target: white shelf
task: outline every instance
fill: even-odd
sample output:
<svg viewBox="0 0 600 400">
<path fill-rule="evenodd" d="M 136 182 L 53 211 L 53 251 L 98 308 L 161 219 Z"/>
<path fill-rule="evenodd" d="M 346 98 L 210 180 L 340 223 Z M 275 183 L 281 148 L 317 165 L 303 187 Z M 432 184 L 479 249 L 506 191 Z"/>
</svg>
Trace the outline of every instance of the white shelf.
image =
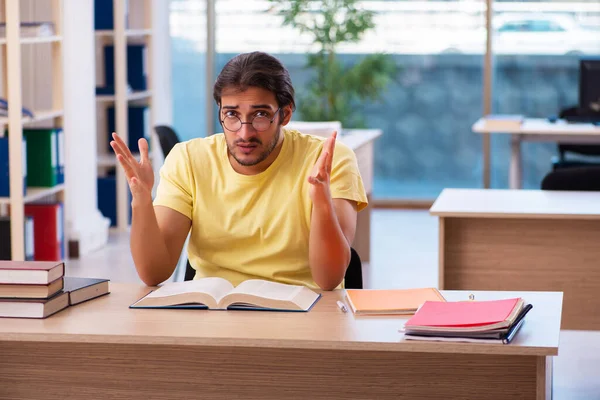
<svg viewBox="0 0 600 400">
<path fill-rule="evenodd" d="M 152 36 L 152 29 L 129 29 L 125 31 L 125 37 L 135 37 Z M 96 37 L 114 37 L 116 31 L 112 30 L 96 30 L 95 33 Z"/>
<path fill-rule="evenodd" d="M 146 99 L 151 98 L 152 93 L 149 89 L 145 91 L 133 91 L 127 95 L 127 100 L 132 101 Z M 99 102 L 115 102 L 115 95 L 97 95 L 95 99 Z"/>
<path fill-rule="evenodd" d="M 62 42 L 62 36 L 56 35 L 51 36 L 45 36 L 23 37 L 20 38 L 20 44 L 36 44 L 51 43 Z M 3 36 L 0 40 L 0 45 L 4 45 L 7 43 L 7 39 Z"/>
<path fill-rule="evenodd" d="M 25 124 L 39 122 L 63 116 L 63 110 L 41 110 L 37 111 L 33 111 L 34 118 L 26 116 L 22 118 L 22 123 Z M 9 123 L 9 117 L 0 117 L 0 125 L 5 125 Z"/>
<path fill-rule="evenodd" d="M 62 40 L 62 36 L 59 36 L 56 35 L 52 36 L 30 37 L 24 37 L 19 40 L 23 44 L 33 44 L 48 43 L 52 43 L 61 42 Z"/>
<path fill-rule="evenodd" d="M 25 204 L 58 196 L 60 201 L 64 201 L 68 185 L 62 184 L 51 187 L 22 187 L 23 170 L 27 167 L 25 148 L 22 144 L 23 131 L 30 124 L 47 121 L 51 122 L 53 126 L 62 127 L 64 114 L 63 105 L 64 62 L 63 57 L 63 0 L 46 1 L 44 7 L 22 7 L 19 0 L 2 1 L 3 20 L 14 22 L 10 28 L 16 34 L 0 38 L 3 53 L 2 78 L 3 82 L 8 83 L 9 88 L 4 88 L 6 100 L 13 109 L 10 116 L 0 116 L 0 133 L 12 124 L 9 141 L 9 167 L 11 187 L 11 195 L 0 199 L 1 204 L 10 206 L 11 256 L 13 260 L 23 260 L 25 256 L 25 221 L 24 208 Z M 22 21 L 40 20 L 52 22 L 55 32 L 48 35 L 41 34 L 29 36 L 16 31 Z M 62 232 L 64 241 L 62 249 L 67 256 L 67 244 L 69 236 L 66 221 L 67 212 L 63 212 L 60 223 L 65 228 Z M 30 117 L 19 114 L 21 107 L 30 109 L 34 116 Z M 59 138 L 61 149 L 69 137 L 68 132 L 64 132 Z M 35 106 L 37 98 L 46 100 L 44 105 Z M 23 45 L 36 45 L 44 44 L 49 46 L 24 47 Z"/>
<path fill-rule="evenodd" d="M 41 199 L 48 196 L 62 192 L 65 188 L 65 184 L 61 184 L 53 187 L 28 187 L 26 194 L 24 197 L 24 203 L 30 203 Z M 0 197 L 0 204 L 10 204 L 10 197 Z"/>
</svg>

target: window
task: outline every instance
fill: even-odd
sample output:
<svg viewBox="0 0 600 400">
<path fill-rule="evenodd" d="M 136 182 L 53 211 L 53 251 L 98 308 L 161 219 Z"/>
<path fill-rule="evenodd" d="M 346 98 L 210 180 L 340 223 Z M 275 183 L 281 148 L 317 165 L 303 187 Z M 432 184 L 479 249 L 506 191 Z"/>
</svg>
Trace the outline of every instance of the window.
<svg viewBox="0 0 600 400">
<path fill-rule="evenodd" d="M 360 43 L 345 45 L 339 50 L 344 62 L 351 63 L 360 60 L 366 52 L 384 51 L 390 54 L 400 70 L 395 82 L 384 91 L 382 102 L 366 102 L 354 111 L 365 116 L 366 127 L 383 129 L 383 136 L 376 141 L 374 198 L 434 198 L 445 186 L 476 187 L 481 185 L 481 138 L 471 132 L 471 124 L 482 115 L 482 71 L 485 46 L 484 0 L 471 2 L 459 1 L 437 2 L 393 1 L 363 1 L 363 6 L 375 12 L 375 29 L 367 34 Z M 282 18 L 266 11 L 270 5 L 269 1 L 253 0 L 218 0 L 216 4 L 217 22 L 216 44 L 217 64 L 214 70 L 219 71 L 230 58 L 240 52 L 263 50 L 278 56 L 289 69 L 299 97 L 312 77 L 311 72 L 305 68 L 306 53 L 311 50 L 311 41 L 291 28 L 282 26 Z M 301 119 L 302 115 L 296 113 L 293 118 Z"/>
<path fill-rule="evenodd" d="M 384 133 L 376 142 L 374 199 L 434 199 L 444 187 L 482 187 L 482 137 L 471 131 L 471 126 L 483 113 L 483 80 L 486 37 L 486 0 L 415 1 L 401 0 L 378 1 L 362 0 L 361 6 L 375 13 L 375 28 L 366 34 L 360 42 L 341 46 L 338 52 L 346 64 L 351 64 L 374 52 L 387 52 L 399 69 L 396 80 L 384 90 L 381 102 L 367 101 L 354 108 L 357 115 L 365 116 L 365 127 L 382 129 Z M 493 20 L 494 81 L 491 99 L 494 113 L 516 113 L 543 118 L 558 114 L 562 108 L 576 105 L 578 96 L 578 59 L 580 55 L 600 55 L 600 12 L 596 0 L 532 1 L 511 1 L 495 0 Z M 272 4 L 266 0 L 216 0 L 216 52 L 214 69 L 217 73 L 231 57 L 242 52 L 261 50 L 277 55 L 289 69 L 299 98 L 315 76 L 306 67 L 307 54 L 315 50 L 309 36 L 283 25 L 283 18 L 268 10 Z M 171 20 L 173 31 L 175 123 L 184 138 L 202 135 L 206 101 L 213 101 L 205 82 L 205 50 L 206 0 L 172 0 L 171 5 Z M 523 147 L 525 187 L 537 188 L 544 174 L 551 168 L 557 145 L 550 143 L 528 143 Z M 509 148 L 507 137 L 492 137 L 492 187 L 508 187 Z M 214 129 L 221 130 L 215 114 Z M 294 119 L 303 119 L 301 113 L 296 113 Z"/>
<path fill-rule="evenodd" d="M 206 88 L 206 0 L 171 0 L 170 7 L 170 22 L 172 51 L 173 119 L 174 129 L 182 141 L 197 137 L 206 135 L 205 128 Z"/>
<path fill-rule="evenodd" d="M 509 41 L 497 36 L 493 42 L 494 62 L 493 109 L 495 113 L 510 114 L 520 114 L 534 118 L 546 118 L 558 115 L 561 110 L 578 105 L 579 56 L 584 55 L 600 55 L 600 9 L 578 1 L 552 2 L 538 2 L 520 1 L 516 2 L 498 2 L 495 6 L 495 18 L 508 18 L 517 13 L 522 16 L 527 4 L 531 3 L 529 10 L 530 31 Z M 545 174 L 551 171 L 558 152 L 556 142 L 527 142 L 522 145 L 523 188 L 538 189 Z M 508 168 L 510 157 L 509 138 L 496 135 L 491 142 L 492 166 L 492 187 L 508 188 Z"/>
</svg>

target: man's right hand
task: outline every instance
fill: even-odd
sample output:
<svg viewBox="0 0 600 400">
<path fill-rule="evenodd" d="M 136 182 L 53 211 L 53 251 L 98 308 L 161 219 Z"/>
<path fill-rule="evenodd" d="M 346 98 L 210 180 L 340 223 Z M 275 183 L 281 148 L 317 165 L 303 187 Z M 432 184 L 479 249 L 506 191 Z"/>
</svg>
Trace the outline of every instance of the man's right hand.
<svg viewBox="0 0 600 400">
<path fill-rule="evenodd" d="M 154 182 L 154 172 L 148 156 L 148 144 L 145 138 L 139 139 L 138 144 L 140 151 L 140 162 L 136 160 L 127 146 L 121 138 L 115 133 L 112 134 L 113 139 L 110 144 L 114 151 L 119 162 L 123 168 L 132 194 L 132 206 L 137 205 L 152 204 L 152 197 L 151 193 Z"/>
</svg>

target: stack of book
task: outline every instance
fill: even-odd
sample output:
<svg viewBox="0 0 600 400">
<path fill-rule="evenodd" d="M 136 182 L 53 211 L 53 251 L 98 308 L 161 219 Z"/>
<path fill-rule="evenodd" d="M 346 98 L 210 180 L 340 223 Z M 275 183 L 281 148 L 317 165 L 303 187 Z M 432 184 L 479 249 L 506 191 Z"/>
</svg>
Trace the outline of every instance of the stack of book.
<svg viewBox="0 0 600 400">
<path fill-rule="evenodd" d="M 108 280 L 104 279 L 65 277 L 65 262 L 43 261 L 0 261 L 0 317 L 29 318 L 45 318 L 78 303 L 109 293 Z"/>
<path fill-rule="evenodd" d="M 414 340 L 453 341 L 500 343 L 507 344 L 511 342 L 523 324 L 525 316 L 532 308 L 532 304 L 526 304 L 522 298 L 512 298 L 503 300 L 479 301 L 440 302 L 431 301 L 425 302 L 414 315 L 404 325 L 405 339 Z"/>
</svg>

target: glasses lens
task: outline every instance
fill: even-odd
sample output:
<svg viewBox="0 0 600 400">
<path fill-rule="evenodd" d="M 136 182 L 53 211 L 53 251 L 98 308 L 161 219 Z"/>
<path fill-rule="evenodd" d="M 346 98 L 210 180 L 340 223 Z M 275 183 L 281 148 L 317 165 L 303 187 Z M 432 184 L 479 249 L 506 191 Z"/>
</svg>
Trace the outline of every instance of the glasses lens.
<svg viewBox="0 0 600 400">
<path fill-rule="evenodd" d="M 262 116 L 257 116 L 259 117 L 254 118 L 252 125 L 258 131 L 263 131 L 269 128 L 270 124 L 270 119 L 266 117 Z"/>
<path fill-rule="evenodd" d="M 223 123 L 225 128 L 231 131 L 236 131 L 240 129 L 242 124 L 241 125 L 241 121 L 238 117 L 234 116 L 227 116 L 226 118 L 225 116 Z"/>
</svg>

